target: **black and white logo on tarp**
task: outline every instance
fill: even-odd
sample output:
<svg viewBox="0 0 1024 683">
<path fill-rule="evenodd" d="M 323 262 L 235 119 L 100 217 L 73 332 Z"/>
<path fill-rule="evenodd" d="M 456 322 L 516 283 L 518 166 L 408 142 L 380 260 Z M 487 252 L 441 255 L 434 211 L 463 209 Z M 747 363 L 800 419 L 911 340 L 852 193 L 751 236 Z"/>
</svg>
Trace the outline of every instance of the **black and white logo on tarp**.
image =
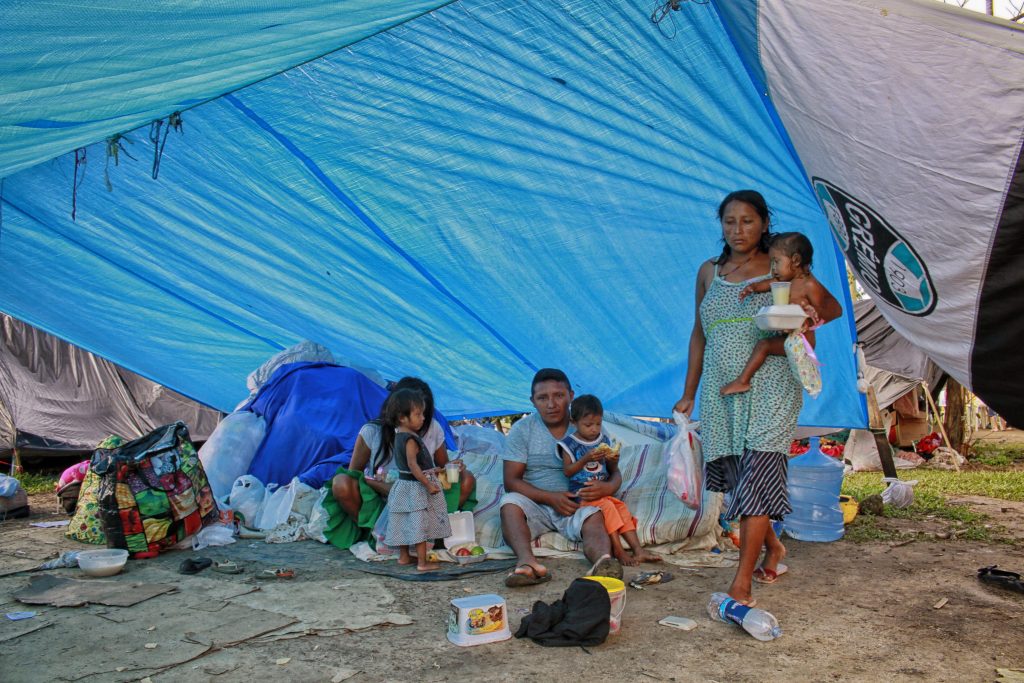
<svg viewBox="0 0 1024 683">
<path fill-rule="evenodd" d="M 935 290 L 925 263 L 908 242 L 876 212 L 864 203 L 823 179 L 812 178 L 815 192 L 828 218 L 832 230 L 861 282 L 875 295 L 909 315 L 926 316 L 934 309 L 936 302 Z"/>
</svg>

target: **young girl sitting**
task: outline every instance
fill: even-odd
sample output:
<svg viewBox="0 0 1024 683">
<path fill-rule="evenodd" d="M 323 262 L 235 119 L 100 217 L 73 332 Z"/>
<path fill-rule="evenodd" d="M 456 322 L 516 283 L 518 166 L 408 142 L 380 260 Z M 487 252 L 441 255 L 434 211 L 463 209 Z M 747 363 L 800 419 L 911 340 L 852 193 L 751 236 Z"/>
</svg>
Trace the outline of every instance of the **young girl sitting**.
<svg viewBox="0 0 1024 683">
<path fill-rule="evenodd" d="M 451 535 L 446 504 L 431 455 L 417 433 L 424 423 L 424 397 L 417 391 L 410 389 L 400 389 L 389 395 L 382 411 L 384 424 L 395 429 L 395 440 L 393 448 L 393 458 L 398 470 L 398 479 L 393 485 L 388 498 L 389 515 L 385 535 L 385 544 L 400 549 L 399 564 L 413 564 L 410 547 L 415 545 L 418 571 L 438 570 L 439 565 L 428 561 L 428 546 L 433 547 L 433 541 Z"/>
<path fill-rule="evenodd" d="M 769 355 L 787 355 L 797 377 L 811 396 L 816 396 L 821 390 L 821 380 L 813 350 L 814 330 L 842 314 L 841 306 L 828 291 L 810 272 L 813 255 L 813 247 L 805 235 L 796 231 L 776 234 L 770 243 L 769 254 L 773 277 L 747 285 L 739 294 L 741 300 L 750 294 L 771 292 L 771 282 L 790 282 L 790 302 L 801 305 L 809 315 L 811 321 L 788 335 L 773 335 L 757 342 L 748 361 L 737 379 L 723 386 L 719 392 L 724 396 L 748 391 L 752 379 Z"/>
<path fill-rule="evenodd" d="M 606 481 L 616 472 L 619 450 L 612 447 L 609 438 L 602 430 L 603 406 L 594 395 L 583 395 L 576 398 L 570 406 L 570 417 L 577 430 L 558 441 L 558 453 L 562 462 L 565 475 L 570 478 L 569 491 L 576 494 L 591 481 Z M 602 511 L 606 529 L 611 538 L 611 548 L 616 558 L 622 565 L 635 566 L 642 562 L 652 562 L 662 560 L 658 556 L 643 550 L 636 532 L 636 521 L 623 501 L 607 496 L 593 501 L 580 501 L 581 505 L 598 507 Z M 620 537 L 624 537 L 632 552 L 632 556 L 628 555 L 622 546 Z"/>
</svg>

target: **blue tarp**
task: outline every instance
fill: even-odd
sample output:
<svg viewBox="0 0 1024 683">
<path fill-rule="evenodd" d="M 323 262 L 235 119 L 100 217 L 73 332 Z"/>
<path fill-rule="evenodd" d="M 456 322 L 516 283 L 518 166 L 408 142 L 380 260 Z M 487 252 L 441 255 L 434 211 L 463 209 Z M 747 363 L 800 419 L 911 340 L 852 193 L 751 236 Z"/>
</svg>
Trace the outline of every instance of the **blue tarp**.
<svg viewBox="0 0 1024 683">
<path fill-rule="evenodd" d="M 218 2 L 154 22 L 141 5 L 111 0 L 98 9 L 75 2 L 40 3 L 40 12 L 5 12 L 0 37 L 19 57 L 0 56 L 0 169 L 22 169 L 4 178 L 0 251 L 6 269 L 0 309 L 205 403 L 228 411 L 244 394 L 244 377 L 271 354 L 304 338 L 319 342 L 353 365 L 377 368 L 385 377 L 420 376 L 432 385 L 440 410 L 452 418 L 529 409 L 529 379 L 540 366 L 565 368 L 579 392 L 596 393 L 610 410 L 637 415 L 667 415 L 683 386 L 697 267 L 721 249 L 716 204 L 731 189 L 761 189 L 775 211 L 775 229 L 806 231 L 816 248 L 816 275 L 838 296 L 847 290 L 846 278 L 823 215 L 794 156 L 711 6 L 688 3 L 671 15 L 673 31 L 650 23 L 650 6 L 622 0 L 516 3 L 464 0 L 429 11 L 431 3 L 342 3 L 340 12 L 320 19 L 289 2 L 265 2 L 256 10 Z M 840 322 L 820 330 L 819 355 L 824 360 L 825 391 L 807 403 L 801 421 L 807 425 L 863 425 L 865 408 L 856 390 L 851 327 Z M 184 130 L 168 134 L 155 181 L 150 127 L 127 132 L 118 166 L 106 161 L 103 137 L 119 129 L 89 123 L 123 116 L 140 91 L 158 93 L 172 83 L 175 96 L 138 108 L 143 119 L 188 105 L 187 91 L 210 101 L 183 112 Z M 265 13 L 278 10 L 296 50 L 281 57 L 295 67 L 251 84 L 243 52 L 217 48 L 219 36 L 243 42 L 259 36 Z M 102 99 L 81 97 L 65 111 L 57 94 L 31 120 L 60 120 L 61 126 L 32 130 L 22 83 L 66 78 L 102 91 L 104 81 L 85 78 L 97 66 L 122 69 Z M 131 9 L 133 22 L 115 41 L 76 40 L 74 50 L 55 50 L 60 25 L 101 26 L 109 15 Z M 380 32 L 361 40 L 343 24 L 372 6 Z M 309 55 L 327 52 L 319 39 L 329 27 L 338 28 L 337 51 L 300 65 Z M 182 56 L 171 68 L 146 68 L 149 53 Z M 56 61 L 37 74 L 31 57 Z M 95 132 L 84 138 L 68 132 L 82 125 Z M 225 75 L 211 86 L 210 71 Z"/>
<path fill-rule="evenodd" d="M 377 417 L 388 392 L 359 372 L 350 368 L 324 363 L 291 363 L 279 367 L 257 394 L 244 408 L 264 418 L 267 425 L 266 434 L 253 459 L 249 471 L 263 482 L 285 484 L 297 476 L 306 484 L 318 488 L 334 474 L 338 467 L 349 463 L 359 430 L 366 422 Z M 454 438 L 447 423 L 439 413 L 436 417 L 444 429 L 449 448 L 455 448 Z"/>
</svg>

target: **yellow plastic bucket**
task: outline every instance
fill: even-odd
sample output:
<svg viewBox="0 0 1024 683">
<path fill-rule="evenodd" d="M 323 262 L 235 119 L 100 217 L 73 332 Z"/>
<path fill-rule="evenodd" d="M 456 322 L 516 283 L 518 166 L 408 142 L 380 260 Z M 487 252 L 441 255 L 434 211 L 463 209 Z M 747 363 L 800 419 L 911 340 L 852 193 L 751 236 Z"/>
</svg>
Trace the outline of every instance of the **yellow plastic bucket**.
<svg viewBox="0 0 1024 683">
<path fill-rule="evenodd" d="M 857 516 L 859 509 L 859 505 L 857 501 L 850 496 L 841 495 L 839 498 L 839 502 L 840 508 L 843 512 L 844 524 L 850 524 Z"/>
<path fill-rule="evenodd" d="M 584 577 L 584 578 L 601 584 L 608 592 L 611 604 L 611 608 L 609 621 L 610 627 L 609 635 L 618 633 L 621 626 L 621 620 L 626 600 L 625 584 L 621 580 L 609 577 L 593 576 Z"/>
</svg>

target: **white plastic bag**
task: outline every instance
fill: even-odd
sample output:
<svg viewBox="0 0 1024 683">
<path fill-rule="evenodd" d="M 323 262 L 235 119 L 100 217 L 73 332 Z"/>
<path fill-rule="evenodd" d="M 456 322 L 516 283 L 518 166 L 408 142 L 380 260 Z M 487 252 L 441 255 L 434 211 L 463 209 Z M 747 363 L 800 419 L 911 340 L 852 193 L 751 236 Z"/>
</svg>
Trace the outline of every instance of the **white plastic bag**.
<svg viewBox="0 0 1024 683">
<path fill-rule="evenodd" d="M 259 479 L 252 475 L 243 475 L 236 479 L 227 500 L 228 507 L 235 512 L 236 516 L 240 517 L 244 526 L 254 529 L 259 512 L 265 497 L 265 487 Z"/>
<path fill-rule="evenodd" d="M 327 511 L 323 506 L 323 502 L 330 492 L 328 488 L 322 488 L 311 509 L 308 522 L 303 528 L 303 534 L 308 538 L 324 543 L 328 542 L 325 532 L 329 521 L 329 515 Z"/>
<path fill-rule="evenodd" d="M 881 495 L 884 503 L 891 505 L 896 508 L 906 508 L 911 506 L 914 501 L 914 492 L 912 487 L 918 483 L 917 480 L 904 481 L 894 478 L 888 478 L 882 480 L 889 485 Z"/>
<path fill-rule="evenodd" d="M 270 530 L 282 524 L 287 524 L 297 492 L 299 486 L 303 486 L 296 476 L 289 484 L 274 489 L 268 488 L 261 508 L 256 520 L 255 528 L 262 530 Z"/>
<path fill-rule="evenodd" d="M 232 487 L 237 478 L 247 473 L 257 449 L 264 438 L 266 425 L 263 418 L 248 411 L 234 412 L 223 419 L 198 453 L 215 498 L 219 500 L 230 493 Z"/>
<path fill-rule="evenodd" d="M 221 546 L 230 544 L 235 542 L 234 533 L 234 529 L 230 526 L 222 524 L 215 524 L 204 527 L 192 537 L 192 550 L 197 551 L 210 546 Z"/>
<path fill-rule="evenodd" d="M 703 467 L 700 437 L 695 431 L 699 423 L 691 422 L 685 414 L 674 412 L 673 416 L 678 428 L 677 434 L 670 443 L 666 453 L 668 489 L 684 504 L 692 509 L 699 509 L 702 499 Z"/>
</svg>

